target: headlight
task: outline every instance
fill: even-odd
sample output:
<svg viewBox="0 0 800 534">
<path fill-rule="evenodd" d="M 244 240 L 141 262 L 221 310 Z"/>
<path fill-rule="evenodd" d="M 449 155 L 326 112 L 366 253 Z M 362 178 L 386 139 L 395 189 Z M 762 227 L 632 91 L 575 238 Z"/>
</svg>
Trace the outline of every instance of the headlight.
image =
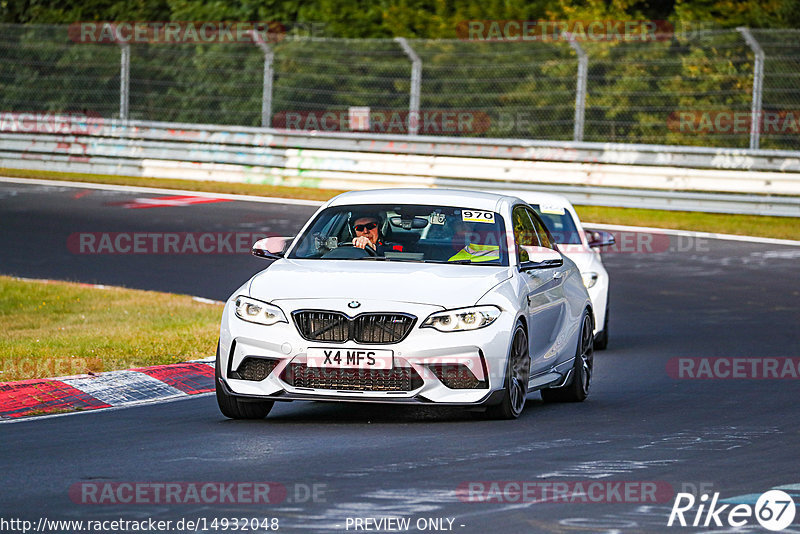
<svg viewBox="0 0 800 534">
<path fill-rule="evenodd" d="M 584 284 L 587 289 L 593 287 L 597 282 L 598 278 L 598 274 L 595 272 L 582 272 L 581 274 Z"/>
<path fill-rule="evenodd" d="M 288 322 L 283 313 L 278 307 L 257 300 L 242 296 L 237 296 L 235 303 L 235 314 L 242 320 L 259 324 L 270 325 L 280 322 Z"/>
<path fill-rule="evenodd" d="M 476 306 L 478 307 L 465 308 L 434 313 L 429 316 L 420 327 L 431 327 L 443 332 L 474 330 L 488 326 L 499 317 L 501 310 L 494 306 Z"/>
</svg>

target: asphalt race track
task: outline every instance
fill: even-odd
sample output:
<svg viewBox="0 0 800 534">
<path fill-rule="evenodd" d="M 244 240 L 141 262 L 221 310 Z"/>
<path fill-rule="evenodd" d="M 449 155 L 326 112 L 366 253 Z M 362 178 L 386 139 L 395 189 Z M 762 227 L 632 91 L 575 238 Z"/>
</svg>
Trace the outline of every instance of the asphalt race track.
<svg viewBox="0 0 800 534">
<path fill-rule="evenodd" d="M 459 410 L 315 403 L 279 403 L 266 420 L 245 422 L 225 420 L 211 395 L 174 402 L 0 424 L 1 516 L 31 520 L 204 520 L 209 533 L 213 518 L 246 518 L 278 518 L 281 532 L 356 532 L 357 518 L 373 532 L 661 532 L 732 531 L 729 526 L 700 528 L 666 527 L 676 493 L 683 491 L 753 504 L 753 495 L 787 485 L 800 505 L 800 379 L 674 378 L 675 358 L 800 358 L 800 247 L 781 245 L 672 237 L 659 250 L 607 254 L 605 261 L 611 275 L 611 339 L 608 351 L 596 353 L 592 394 L 584 404 L 545 405 L 533 393 L 520 420 L 507 422 L 485 421 Z M 130 209 L 140 200 L 160 195 L 0 183 L 0 274 L 63 279 L 192 294 L 222 300 L 267 263 L 246 254 L 83 254 L 73 246 L 76 233 L 262 232 L 293 236 L 315 207 L 246 202 L 226 202 Z M 272 483 L 270 503 L 249 504 L 234 494 L 236 502 L 175 502 L 142 497 L 130 503 L 92 504 L 92 496 L 125 483 L 161 484 L 177 482 L 185 484 Z M 543 501 L 521 497 L 514 483 L 531 489 L 555 482 L 570 488 L 567 498 Z M 617 489 L 660 488 L 653 500 Z M 407 531 L 394 523 L 364 522 L 384 518 L 409 518 Z M 741 531 L 764 531 L 753 518 Z M 800 532 L 800 512 L 792 527 L 783 532 Z M 590 494 L 572 490 L 595 483 Z M 685 514 L 690 524 L 698 507 Z"/>
</svg>

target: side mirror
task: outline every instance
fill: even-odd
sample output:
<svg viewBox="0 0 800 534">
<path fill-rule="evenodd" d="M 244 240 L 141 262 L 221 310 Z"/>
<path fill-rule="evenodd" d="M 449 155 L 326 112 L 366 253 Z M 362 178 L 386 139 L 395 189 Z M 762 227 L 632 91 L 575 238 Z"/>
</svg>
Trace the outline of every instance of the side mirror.
<svg viewBox="0 0 800 534">
<path fill-rule="evenodd" d="M 616 241 L 614 235 L 609 232 L 601 230 L 586 230 L 587 239 L 590 247 L 596 248 L 614 245 Z"/>
<path fill-rule="evenodd" d="M 520 270 L 538 269 L 545 268 L 558 267 L 563 265 L 563 258 L 560 253 L 550 248 L 537 246 L 520 246 Z"/>
<path fill-rule="evenodd" d="M 271 259 L 279 259 L 283 258 L 285 252 L 294 237 L 268 237 L 259 240 L 254 243 L 252 247 L 251 252 L 254 256 Z"/>
</svg>

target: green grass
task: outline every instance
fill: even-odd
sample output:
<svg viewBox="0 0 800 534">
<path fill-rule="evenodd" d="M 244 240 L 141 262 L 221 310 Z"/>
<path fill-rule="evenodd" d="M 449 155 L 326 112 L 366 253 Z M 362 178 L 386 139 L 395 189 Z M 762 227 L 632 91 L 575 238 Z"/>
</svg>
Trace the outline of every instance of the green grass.
<svg viewBox="0 0 800 534">
<path fill-rule="evenodd" d="M 669 211 L 589 206 L 575 206 L 581 219 L 586 222 L 667 228 L 796 240 L 800 240 L 800 218 L 718 214 L 698 212 Z M 33 178 L 127 185 L 198 191 L 291 198 L 325 201 L 342 192 L 337 190 L 241 183 L 131 177 L 111 175 L 94 175 L 10 169 L 0 169 L 0 175 L 27 178 Z"/>
<path fill-rule="evenodd" d="M 699 212 L 667 211 L 630 208 L 621 208 L 586 206 L 574 206 L 583 223 L 593 222 L 597 223 L 614 224 L 711 232 L 711 233 L 756 236 L 783 239 L 800 240 L 800 218 L 721 214 Z"/>
<path fill-rule="evenodd" d="M 188 296 L 119 288 L 100 289 L 73 283 L 27 281 L 0 275 L 0 322 L 3 326 L 0 337 L 0 381 L 8 381 L 91 373 L 141 366 L 165 364 L 212 356 L 215 352 L 222 306 L 198 302 Z"/>
</svg>

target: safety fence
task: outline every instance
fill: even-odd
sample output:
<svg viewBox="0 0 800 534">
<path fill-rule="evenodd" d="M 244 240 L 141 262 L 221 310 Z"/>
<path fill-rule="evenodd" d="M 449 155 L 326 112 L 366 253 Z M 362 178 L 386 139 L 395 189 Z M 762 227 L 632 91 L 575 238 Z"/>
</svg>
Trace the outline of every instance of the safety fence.
<svg viewBox="0 0 800 534">
<path fill-rule="evenodd" d="M 577 39 L 573 33 L 546 39 L 475 38 L 469 33 L 451 40 L 302 38 L 289 36 L 244 39 L 174 42 L 153 39 L 118 41 L 80 26 L 0 25 L 0 112 L 77 112 L 110 119 L 272 127 L 302 131 L 334 131 L 474 138 L 500 138 L 800 150 L 800 30 L 723 29 L 668 33 L 653 39 Z"/>
</svg>

